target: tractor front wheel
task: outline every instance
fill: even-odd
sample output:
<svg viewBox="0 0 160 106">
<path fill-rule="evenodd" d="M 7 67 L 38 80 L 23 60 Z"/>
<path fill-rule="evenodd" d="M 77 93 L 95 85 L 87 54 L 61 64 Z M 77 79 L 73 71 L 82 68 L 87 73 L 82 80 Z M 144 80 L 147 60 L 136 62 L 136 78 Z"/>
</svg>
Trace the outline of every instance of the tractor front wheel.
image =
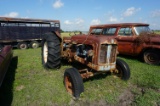
<svg viewBox="0 0 160 106">
<path fill-rule="evenodd" d="M 122 79 L 123 80 L 128 80 L 130 77 L 130 69 L 127 63 L 124 61 L 120 59 L 117 59 L 116 62 L 116 72 L 115 70 L 116 75 Z"/>
<path fill-rule="evenodd" d="M 82 78 L 80 74 L 77 69 L 73 68 L 68 68 L 70 69 L 66 69 L 64 75 L 64 84 L 67 91 L 68 92 L 74 96 L 75 98 L 79 98 L 81 93 L 84 92 L 84 87 Z"/>
</svg>

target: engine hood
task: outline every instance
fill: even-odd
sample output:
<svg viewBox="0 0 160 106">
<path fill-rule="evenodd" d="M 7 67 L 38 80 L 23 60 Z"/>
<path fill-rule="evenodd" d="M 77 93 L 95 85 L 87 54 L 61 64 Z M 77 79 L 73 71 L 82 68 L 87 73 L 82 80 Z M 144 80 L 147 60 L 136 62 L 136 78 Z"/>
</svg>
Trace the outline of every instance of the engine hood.
<svg viewBox="0 0 160 106">
<path fill-rule="evenodd" d="M 149 42 L 152 43 L 150 42 L 155 43 L 160 43 L 160 35 L 153 33 L 144 33 L 140 34 L 137 38 L 138 39 L 141 41 L 145 42 Z"/>
<path fill-rule="evenodd" d="M 156 35 L 154 36 L 150 36 L 150 42 L 159 42 L 160 44 L 160 35 Z"/>
<path fill-rule="evenodd" d="M 77 43 L 82 43 L 91 42 L 89 43 L 93 42 L 92 43 L 107 44 L 117 44 L 117 42 L 114 38 L 113 40 L 113 37 L 104 36 L 100 35 L 76 35 L 71 37 L 71 41 Z"/>
</svg>

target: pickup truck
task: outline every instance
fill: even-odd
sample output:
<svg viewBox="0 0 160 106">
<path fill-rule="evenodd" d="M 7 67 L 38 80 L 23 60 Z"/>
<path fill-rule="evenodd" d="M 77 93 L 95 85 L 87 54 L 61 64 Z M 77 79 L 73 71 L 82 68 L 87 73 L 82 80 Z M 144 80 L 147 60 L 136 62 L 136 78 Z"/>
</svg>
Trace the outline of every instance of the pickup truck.
<svg viewBox="0 0 160 106">
<path fill-rule="evenodd" d="M 92 35 L 102 36 L 106 36 L 109 38 L 115 38 L 118 42 L 118 48 L 119 54 L 134 56 L 140 56 L 143 58 L 144 62 L 149 64 L 156 65 L 160 64 L 160 35 L 156 34 L 149 28 L 149 24 L 141 23 L 121 23 L 117 24 L 111 24 L 97 25 L 93 25 L 90 27 L 89 34 Z"/>
<path fill-rule="evenodd" d="M 12 46 L 3 46 L 5 47 L 0 47 L 0 86 L 1 86 L 6 73 L 8 69 L 10 63 L 13 55 Z"/>
</svg>

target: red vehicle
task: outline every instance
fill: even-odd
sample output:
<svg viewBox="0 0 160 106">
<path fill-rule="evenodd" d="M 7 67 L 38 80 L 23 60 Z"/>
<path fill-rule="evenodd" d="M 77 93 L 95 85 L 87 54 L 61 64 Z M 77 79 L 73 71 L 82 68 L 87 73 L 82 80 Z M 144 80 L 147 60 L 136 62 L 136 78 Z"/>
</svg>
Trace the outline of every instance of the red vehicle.
<svg viewBox="0 0 160 106">
<path fill-rule="evenodd" d="M 2 48 L 0 48 L 0 85 L 1 87 L 4 78 L 7 71 L 13 55 L 12 47 L 10 46 L 6 46 Z"/>
<path fill-rule="evenodd" d="M 91 26 L 89 31 L 89 35 L 105 36 L 108 38 L 115 38 L 118 42 L 118 50 L 119 54 L 122 54 L 134 56 L 138 56 L 138 55 L 142 56 L 144 60 L 146 63 L 155 65 L 160 64 L 160 35 L 158 35 L 152 32 L 149 27 L 149 24 L 141 23 L 121 23 L 119 24 L 113 24 L 95 25 Z"/>
</svg>

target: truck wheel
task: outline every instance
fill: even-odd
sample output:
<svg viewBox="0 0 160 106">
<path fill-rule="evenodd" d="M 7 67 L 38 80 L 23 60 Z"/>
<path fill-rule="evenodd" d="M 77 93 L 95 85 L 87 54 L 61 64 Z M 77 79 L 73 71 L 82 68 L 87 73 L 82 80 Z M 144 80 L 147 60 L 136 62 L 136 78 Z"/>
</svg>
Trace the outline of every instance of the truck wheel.
<svg viewBox="0 0 160 106">
<path fill-rule="evenodd" d="M 26 42 L 22 42 L 18 43 L 18 44 L 17 48 L 20 49 L 27 49 L 28 47 L 28 46 Z"/>
<path fill-rule="evenodd" d="M 56 68 L 60 68 L 61 60 L 61 58 L 60 49 L 61 51 L 60 46 L 60 39 L 53 33 L 49 33 L 45 35 L 44 36 L 44 37 L 42 41 L 42 63 L 45 68 L 50 69 Z"/>
<path fill-rule="evenodd" d="M 64 75 L 64 84 L 67 91 L 68 92 L 74 96 L 74 97 L 78 99 L 79 98 L 81 93 L 84 92 L 84 87 L 82 78 L 80 74 L 77 69 L 73 68 L 68 68 L 70 69 L 66 69 Z"/>
<path fill-rule="evenodd" d="M 127 63 L 124 61 L 120 59 L 117 59 L 116 62 L 116 75 L 122 79 L 123 80 L 128 80 L 130 77 L 130 69 Z"/>
<path fill-rule="evenodd" d="M 144 53 L 143 58 L 145 63 L 152 65 L 156 65 L 160 64 L 160 54 L 159 56 L 160 52 L 153 50 L 149 50 L 145 52 Z"/>
<path fill-rule="evenodd" d="M 33 41 L 30 43 L 30 47 L 34 49 L 38 48 L 39 47 L 39 43 L 37 41 Z"/>
</svg>

